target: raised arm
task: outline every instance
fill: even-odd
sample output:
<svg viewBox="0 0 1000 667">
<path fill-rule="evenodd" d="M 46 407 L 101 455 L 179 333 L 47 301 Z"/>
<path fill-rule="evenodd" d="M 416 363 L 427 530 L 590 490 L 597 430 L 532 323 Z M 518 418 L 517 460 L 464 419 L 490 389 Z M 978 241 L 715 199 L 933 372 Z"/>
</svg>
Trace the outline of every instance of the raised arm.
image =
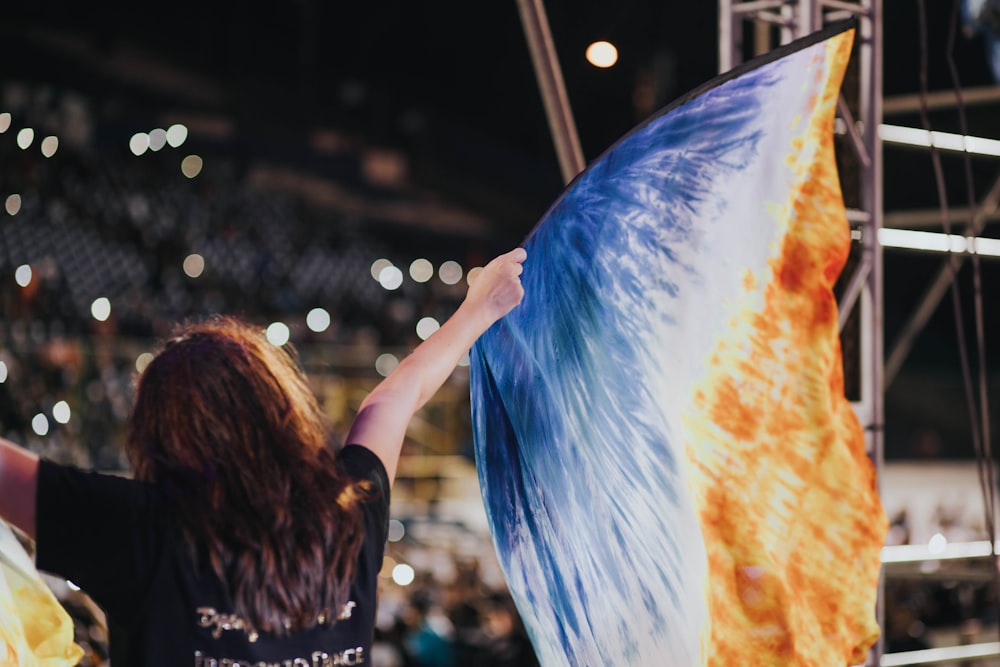
<svg viewBox="0 0 1000 667">
<path fill-rule="evenodd" d="M 364 400 L 348 435 L 347 443 L 363 445 L 373 451 L 384 464 L 390 481 L 394 479 L 401 448 L 408 425 L 415 412 L 427 403 L 448 378 L 462 357 L 491 325 L 505 315 L 521 301 L 523 294 L 520 277 L 527 251 L 517 248 L 488 263 L 472 283 L 463 302 L 455 313 L 438 330 L 419 345 Z"/>
<path fill-rule="evenodd" d="M 33 538 L 35 537 L 36 493 L 38 466 L 38 456 L 0 437 L 0 516 L 5 521 L 15 526 Z"/>
</svg>

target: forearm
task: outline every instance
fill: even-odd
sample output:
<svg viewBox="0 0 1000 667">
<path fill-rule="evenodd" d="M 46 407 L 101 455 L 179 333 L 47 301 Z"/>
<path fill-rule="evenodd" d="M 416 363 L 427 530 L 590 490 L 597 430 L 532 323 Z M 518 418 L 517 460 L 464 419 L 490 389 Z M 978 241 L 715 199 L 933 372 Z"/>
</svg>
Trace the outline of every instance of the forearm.
<svg viewBox="0 0 1000 667">
<path fill-rule="evenodd" d="M 38 457 L 30 452 L 5 439 L 0 438 L 0 517 L 33 538 L 35 537 L 36 496 L 38 463 Z"/>
<path fill-rule="evenodd" d="M 414 412 L 424 406 L 448 379 L 458 364 L 475 342 L 496 320 L 473 305 L 464 302 L 455 313 L 434 333 L 401 362 L 393 372 L 373 394 L 381 390 L 410 393 L 412 403 L 406 405 Z"/>
<path fill-rule="evenodd" d="M 400 447 L 413 414 L 426 404 L 451 375 L 461 358 L 489 325 L 470 310 L 461 308 L 437 331 L 424 341 L 369 393 L 362 403 L 348 436 L 348 443 L 361 444 L 375 452 L 384 463 L 390 481 L 394 480 Z"/>
<path fill-rule="evenodd" d="M 396 465 L 408 424 L 414 413 L 426 404 L 448 378 L 462 357 L 488 328 L 520 302 L 524 292 L 519 278 L 526 255 L 524 249 L 516 249 L 491 261 L 472 285 L 459 309 L 440 329 L 423 342 L 364 399 L 347 438 L 349 443 L 364 445 L 377 454 L 384 464 L 390 480 L 394 478 Z"/>
</svg>

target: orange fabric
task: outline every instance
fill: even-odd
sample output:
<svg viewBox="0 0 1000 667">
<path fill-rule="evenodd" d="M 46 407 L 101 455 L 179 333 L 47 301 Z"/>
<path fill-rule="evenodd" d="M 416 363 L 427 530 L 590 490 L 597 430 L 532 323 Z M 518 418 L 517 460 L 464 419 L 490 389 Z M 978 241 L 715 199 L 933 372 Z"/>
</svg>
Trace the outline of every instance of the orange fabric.
<svg viewBox="0 0 1000 667">
<path fill-rule="evenodd" d="M 853 30 L 829 40 L 824 55 L 812 63 L 818 83 L 826 79 L 821 93 L 809 99 L 816 112 L 802 117 L 786 163 L 797 175 L 788 201 L 775 204 L 775 215 L 787 221 L 787 232 L 770 259 L 770 275 L 745 274 L 743 282 L 748 298 L 717 348 L 685 418 L 689 470 L 708 554 L 711 631 L 706 664 L 714 667 L 787 665 L 824 667 L 861 664 L 879 632 L 875 615 L 880 552 L 888 525 L 877 493 L 874 468 L 866 455 L 863 431 L 844 394 L 836 303 L 832 289 L 849 251 L 849 235 L 834 157 L 832 122 L 842 75 L 851 52 Z M 816 147 L 812 155 L 803 159 L 802 147 Z M 844 220 L 843 224 L 816 224 L 825 220 Z"/>
</svg>

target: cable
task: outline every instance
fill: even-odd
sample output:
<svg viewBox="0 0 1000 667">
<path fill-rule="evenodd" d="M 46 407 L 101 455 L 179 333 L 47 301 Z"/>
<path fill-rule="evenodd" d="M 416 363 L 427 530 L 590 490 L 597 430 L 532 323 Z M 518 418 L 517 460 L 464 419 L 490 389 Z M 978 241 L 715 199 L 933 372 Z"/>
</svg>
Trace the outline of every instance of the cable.
<svg viewBox="0 0 1000 667">
<path fill-rule="evenodd" d="M 972 439 L 977 458 L 977 470 L 984 501 L 984 508 L 994 563 L 996 559 L 994 512 L 994 484 L 991 458 L 983 442 L 984 431 L 988 431 L 988 418 L 985 414 L 981 423 L 977 414 L 978 410 L 969 364 L 964 322 L 957 280 L 957 263 L 953 254 L 948 252 L 948 265 L 952 273 L 951 290 L 961 370 L 969 413 Z M 927 62 L 927 21 L 925 0 L 917 0 L 920 44 L 920 90 L 919 95 L 921 120 L 925 130 L 932 131 L 928 115 Z M 942 166 L 939 151 L 932 145 L 930 149 L 943 225 L 945 233 L 951 234 L 951 226 Z M 980 352 L 981 378 L 985 370 L 984 354 L 985 350 L 981 321 L 981 292 L 978 269 L 978 259 L 973 253 L 973 261 L 977 271 L 974 277 L 974 288 L 977 292 L 976 313 L 978 351 Z M 949 33 L 948 63 L 956 89 L 957 102 L 961 111 L 961 93 L 957 86 L 957 76 L 951 50 L 954 44 L 955 23 L 951 23 Z M 966 162 L 967 193 L 970 197 L 970 202 L 974 202 L 974 195 L 972 191 L 971 166 Z M 1000 580 L 994 565 L 994 583 L 1000 591 Z M 962 114 L 962 134 L 967 135 L 964 116 Z M 985 394 L 980 394 L 981 401 L 985 401 Z M 965 152 L 966 161 L 969 155 Z"/>
<path fill-rule="evenodd" d="M 994 517 L 996 485 L 994 463 L 992 454 L 990 420 L 988 406 L 987 379 L 980 256 L 973 252 L 972 259 L 973 283 L 977 352 L 979 360 L 979 404 L 981 423 L 982 448 L 976 453 L 980 479 L 983 486 L 983 497 L 989 538 L 994 562 L 993 579 L 998 599 L 1000 599 L 1000 572 L 995 565 L 997 558 Z M 956 0 L 949 25 L 946 53 L 946 58 L 953 87 L 960 126 L 960 132 L 964 137 L 969 135 L 960 79 L 954 57 L 954 53 L 961 0 Z M 971 157 L 967 151 L 962 153 L 966 185 L 966 194 L 970 211 L 975 211 L 975 196 L 971 162 Z"/>
</svg>

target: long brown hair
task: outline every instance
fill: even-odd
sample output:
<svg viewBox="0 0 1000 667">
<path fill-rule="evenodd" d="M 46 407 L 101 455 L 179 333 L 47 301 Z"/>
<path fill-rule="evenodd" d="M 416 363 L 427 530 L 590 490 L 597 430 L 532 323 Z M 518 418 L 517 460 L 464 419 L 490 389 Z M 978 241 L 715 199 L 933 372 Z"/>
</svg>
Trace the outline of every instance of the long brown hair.
<svg viewBox="0 0 1000 667">
<path fill-rule="evenodd" d="M 126 447 L 136 478 L 158 484 L 176 504 L 184 534 L 195 552 L 207 557 L 215 573 L 228 584 L 236 613 L 257 630 L 282 635 L 337 617 L 345 606 L 364 532 L 358 502 L 363 491 L 338 470 L 329 442 L 329 432 L 316 399 L 293 353 L 269 343 L 261 330 L 230 316 L 184 327 L 168 341 L 140 376 Z"/>
</svg>

